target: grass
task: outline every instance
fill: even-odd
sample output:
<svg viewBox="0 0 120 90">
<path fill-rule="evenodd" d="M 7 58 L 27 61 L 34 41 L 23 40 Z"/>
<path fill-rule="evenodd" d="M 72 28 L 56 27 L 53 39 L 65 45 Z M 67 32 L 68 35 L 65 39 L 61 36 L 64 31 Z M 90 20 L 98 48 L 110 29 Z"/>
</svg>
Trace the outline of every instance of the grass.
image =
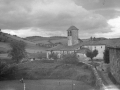
<svg viewBox="0 0 120 90">
<path fill-rule="evenodd" d="M 92 90 L 92 87 L 88 85 L 87 85 L 83 82 L 78 81 L 66 80 L 25 80 L 26 88 L 26 90 Z M 23 83 L 20 83 L 20 82 L 16 80 L 17 81 L 4 81 L 0 82 L 0 90 L 24 90 L 23 87 Z"/>
<path fill-rule="evenodd" d="M 65 65 L 67 64 L 58 63 L 58 62 L 49 63 L 38 61 L 31 61 L 33 62 L 29 62 L 18 64 L 17 66 L 18 68 L 18 72 L 15 77 L 18 80 L 6 81 L 1 81 L 0 84 L 0 90 L 23 90 L 23 84 L 19 82 L 19 78 L 20 80 L 23 76 L 24 80 L 26 78 L 25 82 L 26 84 L 26 90 L 64 90 L 89 90 L 93 87 L 95 86 L 91 85 L 93 82 L 94 78 L 91 78 L 91 71 L 88 67 L 83 64 L 80 63 L 76 65 L 69 64 Z M 73 89 L 72 88 L 72 83 L 76 84 L 75 85 L 74 87 L 73 85 Z"/>
<path fill-rule="evenodd" d="M 93 77 L 92 78 L 93 74 L 92 75 L 91 70 L 89 69 L 90 68 L 82 64 L 73 65 L 71 64 L 64 64 L 56 62 L 52 62 L 48 63 L 39 61 L 32 61 L 34 62 L 30 62 L 22 63 L 18 65 L 19 69 L 18 72 L 19 70 L 19 72 L 16 78 L 19 79 L 22 77 L 24 77 L 24 78 L 33 80 L 36 79 L 68 79 L 80 81 L 85 82 L 87 84 L 92 85 L 94 81 L 95 81 Z"/>
<path fill-rule="evenodd" d="M 108 72 L 108 76 L 112 82 L 116 85 L 120 85 L 119 81 L 118 83 L 117 81 L 111 73 L 112 72 Z"/>
</svg>

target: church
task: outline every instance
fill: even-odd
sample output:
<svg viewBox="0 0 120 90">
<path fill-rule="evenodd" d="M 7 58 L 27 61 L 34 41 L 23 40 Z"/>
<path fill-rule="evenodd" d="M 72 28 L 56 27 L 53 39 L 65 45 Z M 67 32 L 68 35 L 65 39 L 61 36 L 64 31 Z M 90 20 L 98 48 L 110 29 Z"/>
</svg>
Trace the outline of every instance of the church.
<svg viewBox="0 0 120 90">
<path fill-rule="evenodd" d="M 47 58 L 50 59 L 49 56 L 52 52 L 53 53 L 57 55 L 59 59 L 60 57 L 61 59 L 62 55 L 76 53 L 79 58 L 86 57 L 86 52 L 90 50 L 92 51 L 96 49 L 97 51 L 98 49 L 98 55 L 94 58 L 99 59 L 103 59 L 103 53 L 105 49 L 106 45 L 104 42 L 92 41 L 84 41 L 84 43 L 81 39 L 80 40 L 78 36 L 79 30 L 79 29 L 74 26 L 70 26 L 72 27 L 69 27 L 67 31 L 67 35 L 68 45 L 63 45 L 61 44 L 47 50 Z"/>
</svg>

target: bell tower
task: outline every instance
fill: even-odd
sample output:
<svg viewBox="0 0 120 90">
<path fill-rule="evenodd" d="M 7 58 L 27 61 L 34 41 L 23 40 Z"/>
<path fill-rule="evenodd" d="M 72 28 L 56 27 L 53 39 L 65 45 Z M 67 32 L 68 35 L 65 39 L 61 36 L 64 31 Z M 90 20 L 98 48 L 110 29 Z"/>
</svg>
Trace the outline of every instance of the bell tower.
<svg viewBox="0 0 120 90">
<path fill-rule="evenodd" d="M 78 32 L 79 28 L 78 30 L 75 26 L 71 26 L 67 31 L 68 39 L 68 46 L 71 46 L 77 44 L 79 42 L 78 39 Z"/>
</svg>

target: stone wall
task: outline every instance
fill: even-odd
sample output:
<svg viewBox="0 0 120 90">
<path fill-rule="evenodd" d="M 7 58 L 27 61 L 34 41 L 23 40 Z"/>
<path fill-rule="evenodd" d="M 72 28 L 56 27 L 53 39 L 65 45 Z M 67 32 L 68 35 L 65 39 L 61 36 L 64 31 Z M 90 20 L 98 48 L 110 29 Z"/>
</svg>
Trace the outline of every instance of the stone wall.
<svg viewBox="0 0 120 90">
<path fill-rule="evenodd" d="M 110 56 L 109 54 L 110 60 L 110 69 L 111 73 L 116 80 L 116 81 L 120 83 L 120 49 L 116 48 L 110 48 L 109 51 Z"/>
</svg>

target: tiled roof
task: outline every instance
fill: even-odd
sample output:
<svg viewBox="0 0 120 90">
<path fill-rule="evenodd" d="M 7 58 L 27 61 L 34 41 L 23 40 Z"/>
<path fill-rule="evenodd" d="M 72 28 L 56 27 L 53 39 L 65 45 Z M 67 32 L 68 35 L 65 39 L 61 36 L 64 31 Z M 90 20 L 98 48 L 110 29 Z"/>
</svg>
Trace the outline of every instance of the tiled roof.
<svg viewBox="0 0 120 90">
<path fill-rule="evenodd" d="M 48 50 L 48 51 L 52 50 L 57 51 L 67 47 L 68 46 L 62 45 L 58 45 L 54 47 L 46 50 Z"/>
<path fill-rule="evenodd" d="M 108 47 L 113 47 L 120 48 L 120 38 L 118 39 L 111 39 L 105 40 L 91 41 L 87 41 L 81 42 L 77 44 L 72 46 L 58 45 L 52 48 L 48 49 L 49 50 L 57 50 L 55 51 L 59 50 L 58 51 L 62 50 L 63 52 L 63 50 L 68 51 L 76 50 L 76 49 L 81 47 L 82 46 L 86 46 L 90 45 L 88 46 L 93 45 L 106 45 Z"/>
<path fill-rule="evenodd" d="M 93 45 L 104 45 L 112 47 L 113 46 L 120 46 L 120 39 L 108 39 L 106 40 L 91 41 L 85 41 L 77 45 L 81 46 L 85 46 L 86 44 L 86 46 L 90 45 L 88 46 Z"/>
<path fill-rule="evenodd" d="M 91 51 L 87 48 L 81 48 L 81 49 L 77 51 L 77 53 L 81 53 L 86 54 L 87 51 Z"/>
<path fill-rule="evenodd" d="M 71 26 L 68 30 L 68 31 L 75 30 L 80 30 L 75 27 L 76 26 Z"/>
<path fill-rule="evenodd" d="M 72 51 L 77 49 L 78 48 L 80 47 L 75 45 L 71 46 L 59 45 L 56 46 L 47 50 L 48 51 L 52 50 L 57 51 L 65 51 L 63 50 L 68 51 Z"/>
</svg>

